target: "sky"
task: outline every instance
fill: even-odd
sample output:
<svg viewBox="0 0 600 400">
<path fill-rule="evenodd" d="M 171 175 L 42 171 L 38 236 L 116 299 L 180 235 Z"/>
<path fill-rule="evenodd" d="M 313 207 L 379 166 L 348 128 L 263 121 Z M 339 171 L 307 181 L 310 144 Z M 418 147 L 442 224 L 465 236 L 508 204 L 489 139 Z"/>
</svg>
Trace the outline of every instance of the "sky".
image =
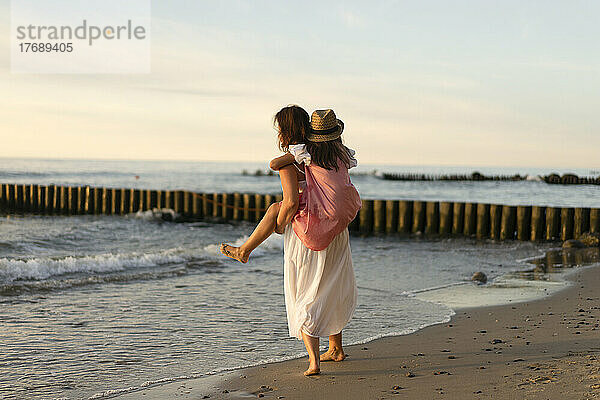
<svg viewBox="0 0 600 400">
<path fill-rule="evenodd" d="M 362 164 L 570 167 L 600 169 L 600 52 L 598 47 L 600 2 L 596 1 L 340 1 L 190 1 L 176 0 L 152 1 L 151 74 L 12 74 L 9 65 L 10 1 L 0 0 L 0 157 L 260 161 L 267 162 L 278 153 L 273 117 L 281 107 L 296 103 L 311 113 L 314 109 L 332 108 L 345 123 L 344 140 Z"/>
</svg>

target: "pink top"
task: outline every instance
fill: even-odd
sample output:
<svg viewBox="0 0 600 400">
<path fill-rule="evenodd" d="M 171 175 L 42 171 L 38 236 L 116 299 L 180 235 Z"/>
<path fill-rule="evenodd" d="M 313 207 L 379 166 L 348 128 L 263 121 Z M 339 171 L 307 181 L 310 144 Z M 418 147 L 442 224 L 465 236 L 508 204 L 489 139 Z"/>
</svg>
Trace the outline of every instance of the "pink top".
<svg viewBox="0 0 600 400">
<path fill-rule="evenodd" d="M 328 170 L 319 166 L 311 164 L 310 156 L 304 149 L 304 145 L 290 146 L 290 151 L 299 163 L 304 162 L 305 166 L 306 183 L 300 195 L 299 208 L 292 221 L 292 226 L 296 234 L 306 247 L 312 250 L 319 251 L 324 250 L 337 235 L 343 231 L 356 216 L 362 204 L 358 192 L 350 180 L 347 168 L 340 161 L 338 170 Z M 358 165 L 352 156 L 351 167 Z M 353 157 L 355 152 L 351 151 Z"/>
</svg>

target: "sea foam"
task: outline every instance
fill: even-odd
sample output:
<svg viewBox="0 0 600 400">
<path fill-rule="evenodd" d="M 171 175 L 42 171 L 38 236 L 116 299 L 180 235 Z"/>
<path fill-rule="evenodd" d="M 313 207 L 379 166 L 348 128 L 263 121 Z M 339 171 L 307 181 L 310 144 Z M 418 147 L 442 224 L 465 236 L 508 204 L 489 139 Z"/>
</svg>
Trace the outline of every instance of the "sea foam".
<svg viewBox="0 0 600 400">
<path fill-rule="evenodd" d="M 189 261 L 193 258 L 193 254 L 187 253 L 178 247 L 153 253 L 101 254 L 96 255 L 57 257 L 39 257 L 19 259 L 13 258 L 0 258 L 0 283 L 8 283 L 18 280 L 41 280 L 65 274 L 82 272 L 91 273 L 102 273 L 120 271 L 133 268 L 146 267 Z"/>
</svg>

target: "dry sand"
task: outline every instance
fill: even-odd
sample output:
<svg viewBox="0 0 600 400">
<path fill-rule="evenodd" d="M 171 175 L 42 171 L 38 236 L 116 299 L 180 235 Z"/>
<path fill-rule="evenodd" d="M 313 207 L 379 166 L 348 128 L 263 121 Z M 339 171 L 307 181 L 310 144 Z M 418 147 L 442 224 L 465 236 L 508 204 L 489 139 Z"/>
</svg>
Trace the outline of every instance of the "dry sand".
<svg viewBox="0 0 600 400">
<path fill-rule="evenodd" d="M 120 397 L 128 399 L 226 399 L 247 398 L 284 399 L 470 399 L 600 399 L 600 267 L 577 268 L 569 277 L 573 285 L 543 299 L 508 305 L 460 309 L 449 323 L 431 326 L 409 335 L 380 339 L 364 345 L 349 346 L 346 350 L 349 357 L 341 363 L 321 363 L 322 375 L 310 378 L 303 377 L 302 372 L 308 366 L 306 358 L 235 371 L 218 377 L 177 382 Z"/>
</svg>

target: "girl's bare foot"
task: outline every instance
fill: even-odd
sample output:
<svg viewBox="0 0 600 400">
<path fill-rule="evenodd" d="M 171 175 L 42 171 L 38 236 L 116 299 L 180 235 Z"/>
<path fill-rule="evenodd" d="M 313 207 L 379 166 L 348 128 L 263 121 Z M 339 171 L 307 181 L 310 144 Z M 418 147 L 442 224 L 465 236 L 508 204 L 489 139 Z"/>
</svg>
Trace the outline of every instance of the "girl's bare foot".
<svg viewBox="0 0 600 400">
<path fill-rule="evenodd" d="M 245 254 L 239 247 L 234 247 L 224 243 L 222 243 L 220 247 L 220 249 L 221 253 L 228 257 L 229 257 L 238 261 L 242 263 L 247 263 L 249 258 L 249 254 Z"/>
<path fill-rule="evenodd" d="M 304 372 L 304 376 L 311 376 L 320 374 L 320 368 L 317 366 L 310 365 L 308 369 Z"/>
<path fill-rule="evenodd" d="M 338 362 L 343 361 L 346 357 L 346 356 L 342 349 L 336 348 L 330 348 L 324 353 L 320 355 L 320 361 L 333 361 Z"/>
</svg>

